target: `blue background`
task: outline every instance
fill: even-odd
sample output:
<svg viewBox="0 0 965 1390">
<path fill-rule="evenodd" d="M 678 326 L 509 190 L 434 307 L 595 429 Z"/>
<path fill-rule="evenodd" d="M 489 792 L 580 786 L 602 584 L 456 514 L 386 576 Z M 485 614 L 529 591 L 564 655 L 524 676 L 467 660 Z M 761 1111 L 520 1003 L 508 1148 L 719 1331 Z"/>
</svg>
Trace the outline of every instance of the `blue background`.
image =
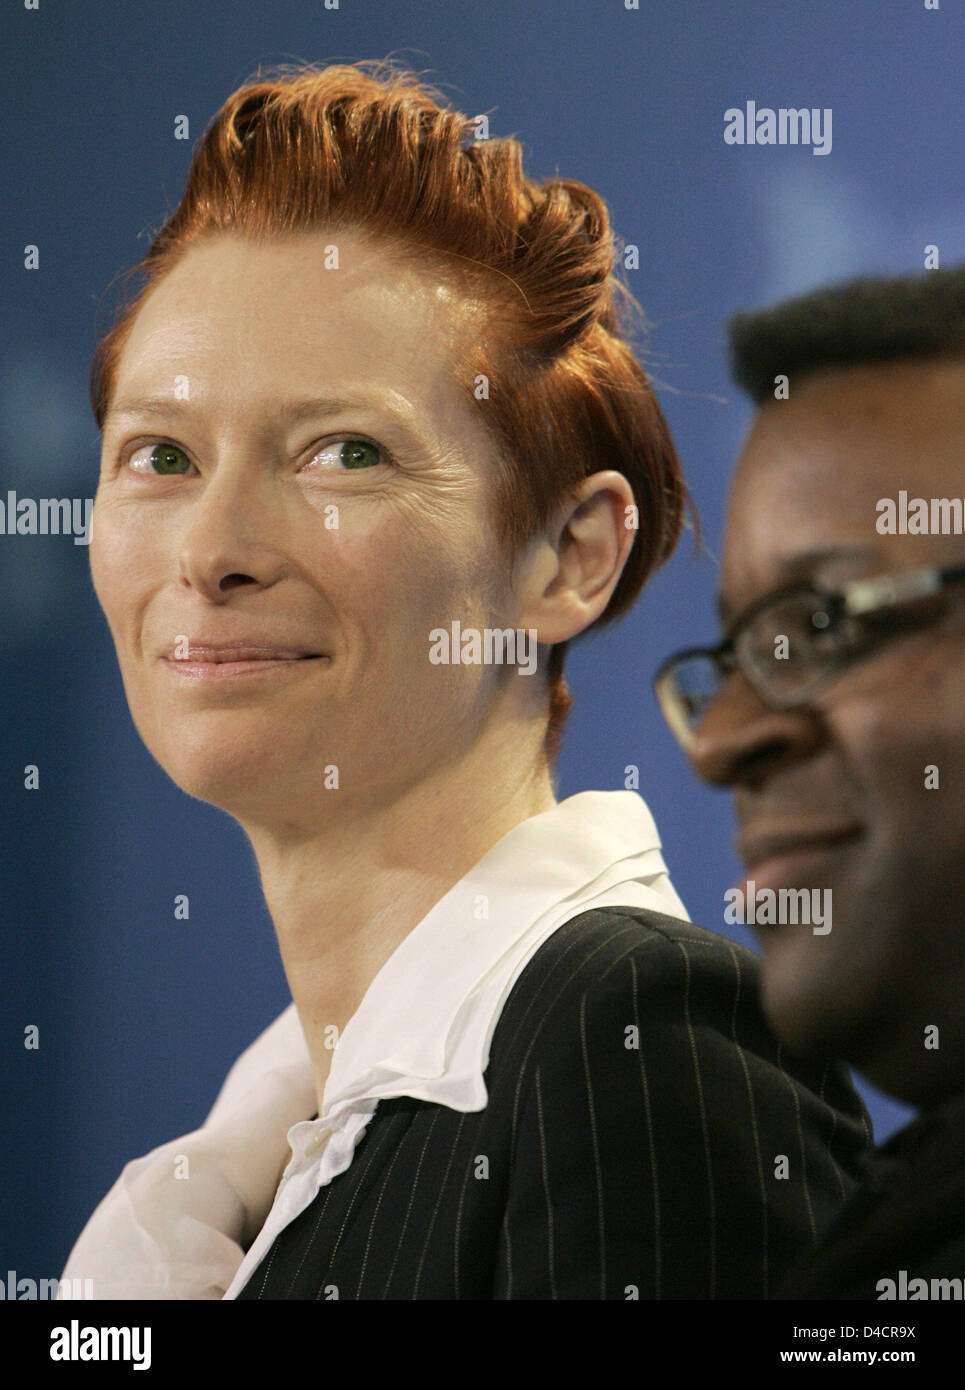
<svg viewBox="0 0 965 1390">
<path fill-rule="evenodd" d="M 9 0 L 0 19 L 6 176 L 1 220 L 4 333 L 0 345 L 0 495 L 92 497 L 100 444 L 86 398 L 88 362 L 112 301 L 105 288 L 137 259 L 181 192 L 193 142 L 224 98 L 260 65 L 398 56 L 424 72 L 467 114 L 490 113 L 491 133 L 519 135 L 530 175 L 577 177 L 605 196 L 618 234 L 641 249 L 631 285 L 654 325 L 648 359 L 710 541 L 711 559 L 696 557 L 689 536 L 625 622 L 572 651 L 567 671 L 577 698 L 560 763 L 560 794 L 622 786 L 626 765 L 637 764 L 675 882 L 694 920 L 721 930 L 724 891 L 738 873 L 729 800 L 698 785 L 662 724 L 649 687 L 652 671 L 669 649 L 714 635 L 712 606 L 726 483 L 751 412 L 727 380 L 723 325 L 728 315 L 851 273 L 920 270 L 926 244 L 938 244 L 944 266 L 965 258 L 965 198 L 961 184 L 964 18 L 951 0 L 929 13 L 921 0 L 643 0 L 637 12 L 618 0 L 382 0 L 345 0 L 331 12 L 318 0 L 281 0 L 249 10 L 230 0 L 68 0 L 29 11 Z M 40 1279 L 57 1275 L 85 1220 L 127 1160 L 199 1124 L 232 1060 L 289 1000 L 248 842 L 225 815 L 178 792 L 142 747 L 129 718 L 111 643 L 92 591 L 87 549 L 64 537 L 0 537 L 2 1011 L 5 1120 L 0 1198 L 0 1268 Z M 724 145 L 723 112 L 752 98 L 760 105 L 833 108 L 833 151 Z M 880 1138 L 911 1112 L 867 1091 Z M 40 270 L 22 270 L 26 244 L 40 246 Z M 177 114 L 190 117 L 191 142 L 173 139 Z M 23 1049 L 23 1027 L 40 1026 L 40 1050 Z M 173 920 L 173 898 L 189 895 L 190 920 Z M 40 766 L 40 790 L 23 789 L 26 764 Z"/>
</svg>

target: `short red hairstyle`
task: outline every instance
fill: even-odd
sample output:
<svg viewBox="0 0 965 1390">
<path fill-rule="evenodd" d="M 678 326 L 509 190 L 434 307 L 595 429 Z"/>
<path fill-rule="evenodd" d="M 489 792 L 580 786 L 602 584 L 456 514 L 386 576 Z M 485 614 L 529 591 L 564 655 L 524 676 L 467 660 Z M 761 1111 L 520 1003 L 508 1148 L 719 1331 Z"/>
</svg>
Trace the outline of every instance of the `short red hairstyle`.
<svg viewBox="0 0 965 1390">
<path fill-rule="evenodd" d="M 459 384 L 472 396 L 480 374 L 491 383 L 485 413 L 497 460 L 493 513 L 497 534 L 511 557 L 539 530 L 577 484 L 602 468 L 624 473 L 633 491 L 639 518 L 632 549 L 607 608 L 588 631 L 628 609 L 649 575 L 671 554 L 678 540 L 688 499 L 675 449 L 661 408 L 628 339 L 628 318 L 640 308 L 618 276 L 618 250 L 603 199 L 582 183 L 557 177 L 538 184 L 523 174 L 521 145 L 513 138 L 476 139 L 478 127 L 413 74 L 388 63 L 367 63 L 291 70 L 240 87 L 213 118 L 195 151 L 182 199 L 133 273 L 143 276 L 143 286 L 96 348 L 91 375 L 91 399 L 98 426 L 103 427 L 119 359 L 139 306 L 151 289 L 198 239 L 227 231 L 258 238 L 323 228 L 353 227 L 383 236 L 435 271 L 476 292 L 491 308 L 489 331 L 459 366 Z M 563 676 L 566 642 L 550 652 L 547 757 L 553 760 L 572 701 Z"/>
</svg>

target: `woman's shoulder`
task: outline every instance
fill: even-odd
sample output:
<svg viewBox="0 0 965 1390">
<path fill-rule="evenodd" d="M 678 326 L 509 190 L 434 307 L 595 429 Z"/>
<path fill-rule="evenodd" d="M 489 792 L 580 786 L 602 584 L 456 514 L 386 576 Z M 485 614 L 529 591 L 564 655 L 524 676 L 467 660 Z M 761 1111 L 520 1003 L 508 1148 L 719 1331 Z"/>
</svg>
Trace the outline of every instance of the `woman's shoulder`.
<svg viewBox="0 0 965 1390">
<path fill-rule="evenodd" d="M 645 907 L 612 905 L 583 911 L 557 927 L 532 956 L 526 969 L 532 972 L 532 981 L 551 973 L 578 983 L 587 979 L 602 980 L 622 966 L 629 971 L 640 966 L 649 977 L 665 969 L 689 977 L 723 973 L 731 978 L 744 977 L 756 980 L 760 959 L 744 946 L 691 921 Z"/>
<path fill-rule="evenodd" d="M 826 1059 L 791 1057 L 773 1033 L 761 1007 L 759 957 L 742 945 L 687 920 L 645 908 L 615 905 L 585 911 L 559 926 L 533 955 L 509 994 L 492 1042 L 493 1082 L 502 1072 L 511 1077 L 539 1070 L 549 1091 L 567 1085 L 567 1079 L 592 1074 L 613 1097 L 639 1082 L 640 1065 L 666 1081 L 668 1106 L 678 1102 L 684 1078 L 690 1077 L 701 1096 L 708 1085 L 715 1095 L 741 1095 L 748 1085 L 793 1116 L 822 1101 L 843 1110 L 834 1125 L 848 1123 L 856 1141 L 864 1144 L 863 1107 L 845 1074 Z M 813 1093 L 809 1098 L 796 1083 L 801 1083 Z"/>
<path fill-rule="evenodd" d="M 526 1065 L 572 1066 L 596 1048 L 603 1057 L 626 1045 L 668 1062 L 672 1054 L 686 1059 L 699 1037 L 701 1056 L 716 1052 L 731 1059 L 742 1051 L 766 1057 L 771 1065 L 781 1065 L 781 1048 L 761 1010 L 758 957 L 742 945 L 690 921 L 643 907 L 611 905 L 582 912 L 557 927 L 533 954 L 509 991 L 493 1037 L 492 1059 L 512 1070 L 525 1059 Z"/>
</svg>

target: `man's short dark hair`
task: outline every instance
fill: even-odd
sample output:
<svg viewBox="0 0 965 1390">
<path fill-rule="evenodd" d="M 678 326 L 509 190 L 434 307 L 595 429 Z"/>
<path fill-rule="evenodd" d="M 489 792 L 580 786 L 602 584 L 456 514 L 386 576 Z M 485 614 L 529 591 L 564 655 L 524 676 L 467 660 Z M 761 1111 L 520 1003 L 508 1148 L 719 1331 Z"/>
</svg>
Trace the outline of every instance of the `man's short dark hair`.
<svg viewBox="0 0 965 1390">
<path fill-rule="evenodd" d="M 786 375 L 791 385 L 804 374 L 827 368 L 874 363 L 903 358 L 934 358 L 965 354 L 965 269 L 965 265 L 898 277 L 863 277 L 787 300 L 761 312 L 735 314 L 729 325 L 732 378 L 760 405 L 773 397 L 776 376 Z"/>
</svg>

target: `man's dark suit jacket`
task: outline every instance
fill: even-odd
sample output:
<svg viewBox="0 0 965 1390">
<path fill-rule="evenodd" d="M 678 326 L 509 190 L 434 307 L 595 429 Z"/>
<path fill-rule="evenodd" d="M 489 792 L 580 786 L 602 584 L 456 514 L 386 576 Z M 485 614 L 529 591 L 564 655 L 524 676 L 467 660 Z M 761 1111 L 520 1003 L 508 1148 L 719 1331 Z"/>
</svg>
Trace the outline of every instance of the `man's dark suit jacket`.
<svg viewBox="0 0 965 1390">
<path fill-rule="evenodd" d="M 927 1292 L 913 1280 L 926 1280 L 929 1300 L 954 1297 L 956 1286 L 931 1288 L 931 1280 L 956 1281 L 958 1299 L 965 1279 L 965 1099 L 963 1095 L 934 1111 L 924 1114 L 872 1155 L 860 1184 L 817 1248 L 793 1274 L 779 1295 L 786 1298 L 863 1300 L 890 1297 L 921 1299 Z M 890 1281 L 894 1288 L 880 1287 L 880 1281 Z"/>
<path fill-rule="evenodd" d="M 758 1010 L 758 959 L 738 945 L 689 923 L 646 910 L 611 906 L 586 912 L 559 927 L 529 960 L 509 993 L 494 1031 L 485 1078 L 489 1099 L 483 1111 L 467 1113 L 405 1097 L 380 1102 L 346 1171 L 335 1177 L 277 1238 L 239 1299 L 765 1299 L 849 1195 L 871 1132 L 863 1106 L 845 1074 L 830 1065 L 809 1065 L 784 1055 Z"/>
</svg>

